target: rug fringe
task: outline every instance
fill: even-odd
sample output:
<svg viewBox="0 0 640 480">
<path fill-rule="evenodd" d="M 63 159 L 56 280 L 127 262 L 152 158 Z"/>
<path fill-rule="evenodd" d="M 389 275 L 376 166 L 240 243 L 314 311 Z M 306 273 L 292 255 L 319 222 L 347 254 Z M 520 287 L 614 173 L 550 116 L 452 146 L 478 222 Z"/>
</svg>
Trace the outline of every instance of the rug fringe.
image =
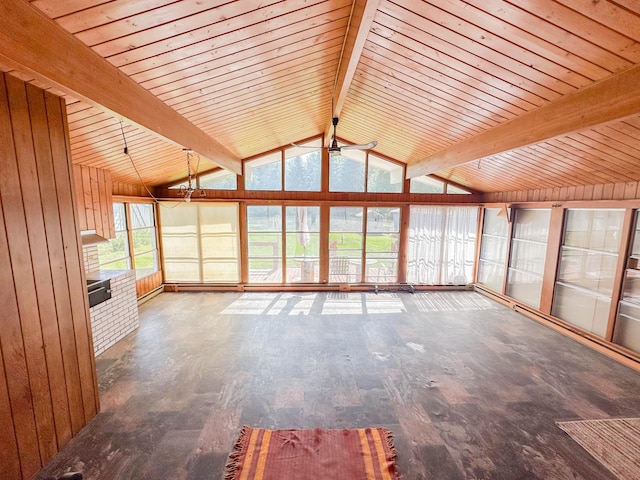
<svg viewBox="0 0 640 480">
<path fill-rule="evenodd" d="M 244 425 L 241 430 L 237 440 L 234 445 L 232 451 L 229 455 L 229 458 L 225 467 L 224 480 L 235 480 L 239 465 L 239 458 L 241 454 L 246 438 L 251 427 Z"/>
<path fill-rule="evenodd" d="M 393 441 L 393 433 L 385 428 L 381 428 L 382 432 L 386 440 L 388 449 L 389 449 L 391 460 L 393 464 L 392 473 L 394 479 L 399 480 L 402 478 L 396 466 L 397 455 L 397 451 Z"/>
<path fill-rule="evenodd" d="M 384 428 L 382 430 L 385 436 L 388 448 L 391 454 L 392 459 L 395 460 L 397 457 L 397 451 L 394 444 L 393 440 L 393 436 L 392 432 Z"/>
</svg>

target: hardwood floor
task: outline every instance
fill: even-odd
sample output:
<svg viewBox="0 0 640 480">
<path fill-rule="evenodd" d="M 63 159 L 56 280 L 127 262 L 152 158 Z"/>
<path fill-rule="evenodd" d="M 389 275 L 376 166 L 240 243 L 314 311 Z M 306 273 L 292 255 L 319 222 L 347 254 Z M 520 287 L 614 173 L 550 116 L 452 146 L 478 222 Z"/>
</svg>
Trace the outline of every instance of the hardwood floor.
<svg viewBox="0 0 640 480">
<path fill-rule="evenodd" d="M 344 428 L 384 426 L 393 431 L 402 479 L 611 479 L 615 478 L 553 423 L 559 420 L 640 416 L 640 374 L 578 343 L 473 292 L 367 293 L 164 293 L 141 306 L 141 328 L 97 358 L 102 407 L 100 414 L 41 471 L 37 479 L 72 469 L 83 470 L 86 479 L 220 479 L 229 452 L 242 424 L 267 428 Z"/>
</svg>

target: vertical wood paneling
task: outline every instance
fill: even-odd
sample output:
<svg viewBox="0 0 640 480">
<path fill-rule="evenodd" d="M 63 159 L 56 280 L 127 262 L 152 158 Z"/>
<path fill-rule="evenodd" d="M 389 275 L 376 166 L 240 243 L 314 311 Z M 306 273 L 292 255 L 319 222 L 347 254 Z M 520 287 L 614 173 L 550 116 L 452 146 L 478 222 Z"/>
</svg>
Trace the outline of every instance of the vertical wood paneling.
<svg viewBox="0 0 640 480">
<path fill-rule="evenodd" d="M 162 285 L 162 272 L 158 271 L 142 279 L 136 281 L 136 289 L 137 297 L 139 298 L 154 290 Z"/>
<path fill-rule="evenodd" d="M 104 237 L 109 238 L 115 238 L 115 229 L 113 209 L 113 202 L 112 198 L 113 194 L 113 185 L 110 172 L 105 171 L 105 203 L 103 204 L 103 208 L 106 209 L 107 214 L 105 230 L 105 233 L 109 233 Z"/>
<path fill-rule="evenodd" d="M 84 211 L 85 207 L 84 202 L 84 198 L 82 194 L 84 190 L 82 182 L 82 168 L 78 165 L 73 166 L 74 174 L 74 178 L 76 186 L 76 192 L 78 192 L 77 198 L 78 212 L 79 212 L 78 219 L 79 224 L 78 225 L 80 230 L 88 230 L 86 215 Z"/>
<path fill-rule="evenodd" d="M 82 178 L 82 190 L 78 191 L 77 193 L 82 202 L 83 207 L 79 209 L 79 215 L 80 217 L 84 216 L 85 220 L 84 222 L 89 230 L 95 230 L 96 226 L 93 201 L 91 177 L 91 169 L 87 167 L 78 167 L 80 170 Z"/>
<path fill-rule="evenodd" d="M 329 256 L 330 254 L 329 245 L 330 210 L 328 205 L 320 205 L 320 234 L 319 238 L 320 246 L 319 252 L 321 261 L 319 267 L 319 281 L 322 285 L 328 283 L 329 275 Z M 325 156 L 323 152 L 323 166 Z"/>
<path fill-rule="evenodd" d="M 397 281 L 400 283 L 406 283 L 407 265 L 407 255 L 409 239 L 410 215 L 410 209 L 409 205 L 403 205 L 401 208 L 401 219 L 398 255 L 398 264 Z"/>
<path fill-rule="evenodd" d="M 2 439 L 3 439 L 2 448 L 0 448 L 0 471 L 7 478 L 13 478 L 17 479 L 21 477 L 20 464 L 14 460 L 19 459 L 18 448 L 16 441 L 14 418 L 12 416 L 8 387 L 6 379 L 0 376 L 0 430 L 3 434 Z M 5 372 L 2 347 L 2 342 L 0 342 L 0 372 Z M 3 250 L 6 245 L 4 241 L 0 240 L 0 246 Z M 5 260 L 0 257 L 0 261 Z"/>
<path fill-rule="evenodd" d="M 25 350 L 41 459 L 48 459 L 56 452 L 53 413 L 40 319 L 40 315 L 51 315 L 53 309 L 37 297 L 36 286 L 39 274 L 44 273 L 41 256 L 42 246 L 45 245 L 44 253 L 46 257 L 46 243 L 35 168 L 35 158 L 31 125 L 26 95 L 26 84 L 13 77 L 7 77 L 7 93 L 11 115 L 12 130 L 14 138 L 15 153 L 13 166 L 7 165 L 2 175 L 5 182 L 2 186 L 6 225 L 11 263 L 16 284 L 16 293 Z"/>
<path fill-rule="evenodd" d="M 54 293 L 51 287 L 53 283 L 50 261 L 51 253 L 48 247 L 49 242 L 46 231 L 47 214 L 54 219 L 57 212 L 47 207 L 55 202 L 56 192 L 51 187 L 52 181 L 35 181 L 39 179 L 50 179 L 51 149 L 44 97 L 44 91 L 29 85 L 27 91 L 35 153 L 34 166 L 38 176 L 32 176 L 33 181 L 31 198 L 35 200 L 32 213 L 26 211 L 30 234 L 33 238 L 31 245 L 41 247 L 31 249 L 41 318 L 56 318 L 56 309 Z M 64 444 L 71 436 L 71 428 L 67 392 L 64 382 L 64 370 L 58 324 L 50 321 L 42 321 L 42 329 L 56 431 L 58 442 Z M 48 456 L 55 454 L 55 449 Z"/>
<path fill-rule="evenodd" d="M 110 233 L 112 229 L 109 225 L 109 210 L 112 210 L 112 205 L 109 205 L 109 201 L 111 196 L 111 192 L 107 193 L 107 180 L 104 169 L 98 169 L 99 209 L 100 220 L 99 221 L 102 233 L 99 233 L 106 238 L 112 238 Z"/>
<path fill-rule="evenodd" d="M 0 73 L 0 279 L 5 287 L 0 290 L 0 303 L 3 309 L 0 334 L 0 425 L 2 440 L 0 459 L 0 477 L 28 479 L 97 413 L 98 394 L 90 330 L 88 326 L 89 318 L 75 207 L 74 184 L 65 129 L 64 102 L 61 98 Z"/>
<path fill-rule="evenodd" d="M 562 241 L 564 212 L 563 208 L 553 208 L 551 210 L 549 231 L 547 239 L 547 248 L 543 276 L 543 280 L 541 292 L 540 311 L 546 314 L 550 314 L 551 312 L 557 270 L 559 259 L 559 254 Z"/>
<path fill-rule="evenodd" d="M 81 246 L 77 227 L 73 173 L 70 161 L 65 162 L 61 161 L 54 162 L 54 174 L 59 194 L 59 207 L 63 241 L 68 254 L 64 256 L 67 268 L 67 281 L 69 288 L 81 383 L 81 388 L 85 419 L 86 423 L 97 414 L 99 401 L 95 365 L 95 359 L 91 335 L 89 310 Z M 54 152 L 54 158 L 63 159 L 70 159 L 70 151 L 68 130 L 66 119 L 65 103 L 61 98 L 50 95 L 46 95 L 47 114 L 53 146 L 57 148 Z"/>
<path fill-rule="evenodd" d="M 112 195 L 113 184 L 111 180 L 110 172 L 101 169 L 76 165 L 73 169 L 74 177 L 74 188 L 76 192 L 76 199 L 79 225 L 81 230 L 96 230 L 97 234 L 107 238 L 115 238 L 115 232 L 113 212 Z"/>
<path fill-rule="evenodd" d="M 33 314 L 38 319 L 37 309 L 33 304 L 31 312 L 26 311 L 28 304 L 19 309 L 18 293 L 22 288 L 21 281 L 31 274 L 32 278 L 29 283 L 33 284 L 33 275 L 30 259 L 26 257 L 21 245 L 17 245 L 18 241 L 26 242 L 26 228 L 17 168 L 6 79 L 6 75 L 0 75 L 0 176 L 0 202 L 2 206 L 2 219 L 0 226 L 1 282 L 9 288 L 0 289 L 0 299 L 3 309 L 3 321 L 0 337 L 4 359 L 6 380 L 15 429 L 15 436 L 18 448 L 19 459 L 13 459 L 21 468 L 21 472 L 37 470 L 41 463 L 36 421 L 30 383 L 26 346 L 22 334 L 21 315 Z M 23 271 L 20 261 L 24 263 L 26 271 Z"/>
<path fill-rule="evenodd" d="M 625 200 L 640 199 L 640 189 L 637 181 L 615 183 L 552 188 L 548 188 L 544 190 L 532 190 L 508 192 L 497 192 L 484 194 L 482 201 L 489 203 L 551 201 L 578 201 L 601 200 Z"/>
<path fill-rule="evenodd" d="M 248 283 L 249 277 L 248 261 L 246 260 L 248 257 L 248 235 L 246 226 L 247 224 L 247 207 L 246 202 L 239 202 L 238 206 L 239 210 L 239 220 L 240 260 L 241 258 L 240 267 L 240 275 L 241 283 L 244 284 Z"/>
</svg>

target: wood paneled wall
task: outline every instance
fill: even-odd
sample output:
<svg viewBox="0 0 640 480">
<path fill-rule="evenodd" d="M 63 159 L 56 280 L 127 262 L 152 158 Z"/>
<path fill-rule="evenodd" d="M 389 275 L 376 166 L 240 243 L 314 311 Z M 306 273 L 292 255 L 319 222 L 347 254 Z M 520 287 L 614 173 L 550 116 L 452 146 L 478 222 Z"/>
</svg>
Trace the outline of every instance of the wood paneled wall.
<svg viewBox="0 0 640 480">
<path fill-rule="evenodd" d="M 200 201 L 216 200 L 233 201 L 283 201 L 306 202 L 330 202 L 334 203 L 347 202 L 364 202 L 370 204 L 402 203 L 419 204 L 478 204 L 483 202 L 484 198 L 483 194 L 426 194 L 402 193 L 338 192 L 267 191 L 237 189 L 239 190 L 206 190 L 206 197 L 196 199 Z M 156 198 L 169 200 L 173 199 L 184 200 L 178 189 L 155 188 Z"/>
<path fill-rule="evenodd" d="M 64 100 L 11 76 L 0 74 L 0 219 L 0 304 L 3 310 L 0 320 L 0 430 L 2 437 L 0 448 L 0 477 L 4 479 L 29 479 L 73 436 L 98 412 L 99 402 L 88 307 L 74 191 L 74 182 L 69 150 Z"/>
<path fill-rule="evenodd" d="M 136 281 L 136 289 L 137 297 L 139 298 L 154 290 L 159 287 L 163 284 L 163 278 L 162 271 L 158 271 L 142 279 Z"/>
<path fill-rule="evenodd" d="M 640 199 L 640 182 L 633 181 L 627 182 L 578 186 L 560 187 L 530 190 L 525 190 L 484 194 L 484 202 L 491 203 L 539 202 L 548 201 L 570 201 L 625 200 Z"/>
<path fill-rule="evenodd" d="M 112 194 L 114 195 L 130 197 L 145 197 L 150 198 L 151 196 L 149 192 L 145 186 L 141 184 L 134 184 L 122 182 L 112 182 Z"/>
<path fill-rule="evenodd" d="M 107 238 L 115 238 L 115 232 L 113 212 L 111 173 L 107 170 L 79 165 L 74 165 L 73 169 L 77 196 L 78 221 L 80 230 L 95 230 L 97 234 Z"/>
</svg>

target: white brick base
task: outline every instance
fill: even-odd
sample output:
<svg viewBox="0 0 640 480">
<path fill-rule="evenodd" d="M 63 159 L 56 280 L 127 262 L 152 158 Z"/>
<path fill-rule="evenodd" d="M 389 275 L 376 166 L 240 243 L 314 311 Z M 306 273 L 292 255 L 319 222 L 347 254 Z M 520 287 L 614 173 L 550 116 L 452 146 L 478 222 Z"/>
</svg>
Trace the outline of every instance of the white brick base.
<svg viewBox="0 0 640 480">
<path fill-rule="evenodd" d="M 95 306 L 90 308 L 90 315 L 93 335 L 94 351 L 96 356 L 103 352 L 125 336 L 138 328 L 139 322 L 136 291 L 136 278 L 133 270 L 111 279 L 112 298 Z"/>
</svg>

